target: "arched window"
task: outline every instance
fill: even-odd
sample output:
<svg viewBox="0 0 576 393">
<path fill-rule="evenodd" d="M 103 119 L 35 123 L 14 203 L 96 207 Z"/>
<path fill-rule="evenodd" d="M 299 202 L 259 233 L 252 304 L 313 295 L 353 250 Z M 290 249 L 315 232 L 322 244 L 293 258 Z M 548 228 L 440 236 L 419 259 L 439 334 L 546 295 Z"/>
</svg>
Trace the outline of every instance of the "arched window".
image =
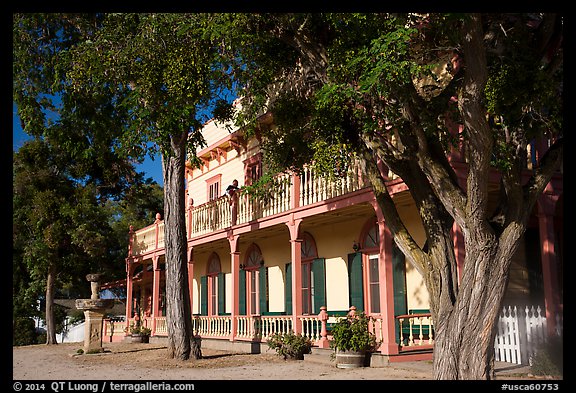
<svg viewBox="0 0 576 393">
<path fill-rule="evenodd" d="M 301 253 L 301 257 L 302 261 L 308 260 L 312 259 L 317 258 L 318 255 L 315 241 L 311 234 L 304 232 L 302 236 Z"/>
<path fill-rule="evenodd" d="M 221 269 L 221 265 L 219 255 L 213 251 L 208 260 L 207 267 L 206 290 L 207 294 L 206 295 L 208 301 L 207 306 L 208 306 L 207 315 L 216 315 L 224 313 L 225 304 L 224 306 L 225 297 L 224 294 L 225 287 L 224 278 Z"/>
<path fill-rule="evenodd" d="M 265 311 L 267 299 L 266 270 L 264 266 L 264 262 L 260 248 L 254 243 L 252 243 L 247 250 L 243 268 L 246 272 L 246 291 L 248 311 L 248 315 L 259 314 Z"/>
<path fill-rule="evenodd" d="M 318 258 L 318 254 L 315 241 L 312 235 L 305 231 L 302 235 L 301 253 L 302 275 L 302 310 L 303 314 L 316 314 L 320 311 L 319 307 L 325 305 L 325 260 Z"/>
<path fill-rule="evenodd" d="M 362 275 L 367 291 L 364 295 L 366 303 L 366 310 L 370 313 L 380 313 L 380 291 L 379 268 L 380 241 L 379 230 L 379 225 L 375 218 L 371 218 L 366 224 L 363 231 L 363 236 L 361 239 L 361 250 L 363 255 L 364 265 Z"/>
<path fill-rule="evenodd" d="M 373 218 L 367 223 L 365 227 L 363 232 L 364 234 L 361 241 L 361 247 L 363 250 L 374 249 L 379 248 L 379 244 L 380 240 L 378 224 L 375 218 Z"/>
</svg>

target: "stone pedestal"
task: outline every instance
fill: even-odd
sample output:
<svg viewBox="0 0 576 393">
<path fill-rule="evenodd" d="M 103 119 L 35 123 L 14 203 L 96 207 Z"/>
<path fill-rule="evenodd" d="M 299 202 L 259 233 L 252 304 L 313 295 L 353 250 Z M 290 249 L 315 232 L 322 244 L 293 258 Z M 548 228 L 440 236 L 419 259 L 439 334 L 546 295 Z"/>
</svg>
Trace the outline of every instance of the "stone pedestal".
<svg viewBox="0 0 576 393">
<path fill-rule="evenodd" d="M 96 311 L 91 311 L 88 310 L 84 311 L 86 323 L 85 324 L 85 329 L 84 352 L 89 353 L 102 352 L 103 350 L 102 344 L 103 320 L 104 314 L 100 312 Z"/>
<path fill-rule="evenodd" d="M 89 274 L 86 279 L 91 282 L 91 299 L 77 299 L 75 303 L 77 309 L 84 310 L 85 318 L 85 326 L 84 353 L 92 353 L 103 352 L 102 342 L 103 322 L 105 310 L 113 307 L 114 303 L 114 299 L 100 299 L 98 295 L 100 274 Z"/>
</svg>

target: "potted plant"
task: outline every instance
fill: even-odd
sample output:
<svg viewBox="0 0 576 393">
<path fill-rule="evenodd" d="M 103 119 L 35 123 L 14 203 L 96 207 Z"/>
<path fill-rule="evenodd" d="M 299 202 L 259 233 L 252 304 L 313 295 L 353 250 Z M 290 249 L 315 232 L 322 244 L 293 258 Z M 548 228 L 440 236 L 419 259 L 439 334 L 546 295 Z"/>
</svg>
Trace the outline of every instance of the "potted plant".
<svg viewBox="0 0 576 393">
<path fill-rule="evenodd" d="M 369 331 L 369 327 L 370 317 L 361 312 L 342 318 L 335 323 L 331 329 L 332 339 L 330 342 L 330 347 L 335 350 L 336 367 L 341 368 L 351 368 L 362 367 L 367 366 L 368 354 L 377 348 L 378 344 L 375 335 Z"/>
<path fill-rule="evenodd" d="M 151 329 L 143 326 L 133 326 L 130 328 L 131 336 L 132 340 L 130 341 L 133 343 L 147 343 L 149 342 L 149 338 L 151 334 Z"/>
<path fill-rule="evenodd" d="M 268 338 L 267 342 L 268 346 L 276 351 L 279 356 L 283 356 L 284 359 L 300 360 L 304 360 L 304 354 L 309 354 L 311 351 L 312 343 L 309 338 L 300 334 L 296 334 L 291 331 L 287 333 L 275 333 Z"/>
</svg>

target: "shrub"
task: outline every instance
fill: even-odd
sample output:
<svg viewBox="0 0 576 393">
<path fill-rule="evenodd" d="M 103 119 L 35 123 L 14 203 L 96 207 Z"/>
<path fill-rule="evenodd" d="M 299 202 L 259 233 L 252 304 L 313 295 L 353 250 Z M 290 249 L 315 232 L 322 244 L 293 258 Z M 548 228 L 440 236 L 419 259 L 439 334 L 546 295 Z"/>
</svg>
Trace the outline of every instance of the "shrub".
<svg viewBox="0 0 576 393">
<path fill-rule="evenodd" d="M 349 316 L 342 318 L 333 326 L 331 331 L 333 338 L 330 342 L 331 348 L 340 350 L 341 351 L 371 351 L 377 348 L 377 341 L 375 335 L 369 331 L 369 325 L 370 317 L 361 312 L 353 316 Z"/>
<path fill-rule="evenodd" d="M 151 329 L 143 326 L 132 326 L 130 329 L 131 334 L 134 335 L 150 336 L 151 334 Z"/>
<path fill-rule="evenodd" d="M 278 333 L 273 334 L 267 341 L 268 346 L 276 351 L 279 356 L 283 356 L 285 360 L 289 358 L 293 359 L 304 360 L 304 354 L 310 354 L 311 352 L 312 343 L 308 337 L 303 336 L 300 334 L 295 334 L 292 332 L 282 334 Z"/>
<path fill-rule="evenodd" d="M 35 323 L 32 318 L 24 317 L 17 317 L 13 323 L 13 345 L 16 346 L 28 345 L 37 344 L 37 333 L 35 327 Z"/>
<path fill-rule="evenodd" d="M 562 338 L 550 338 L 547 343 L 542 344 L 535 353 L 532 359 L 531 372 L 533 375 L 548 376 L 563 376 L 563 343 Z"/>
</svg>

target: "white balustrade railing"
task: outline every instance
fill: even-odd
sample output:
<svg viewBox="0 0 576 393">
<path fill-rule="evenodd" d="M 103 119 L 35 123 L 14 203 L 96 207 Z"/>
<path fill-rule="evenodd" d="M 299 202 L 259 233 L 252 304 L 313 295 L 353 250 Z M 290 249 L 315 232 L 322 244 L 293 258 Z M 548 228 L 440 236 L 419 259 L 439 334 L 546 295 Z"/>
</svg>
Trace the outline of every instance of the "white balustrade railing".
<svg viewBox="0 0 576 393">
<path fill-rule="evenodd" d="M 192 216 L 191 218 L 190 233 L 197 235 L 201 235 L 225 228 L 231 225 L 232 212 L 231 214 L 230 198 L 223 196 L 217 199 L 193 208 L 191 211 Z"/>
<path fill-rule="evenodd" d="M 231 333 L 231 320 L 229 316 L 197 316 L 193 318 L 193 328 L 194 334 L 201 336 L 214 337 L 229 337 Z"/>
<path fill-rule="evenodd" d="M 433 345 L 434 341 L 434 328 L 432 319 L 430 313 L 423 313 L 419 314 L 408 314 L 395 316 L 398 322 L 400 339 L 399 340 L 399 344 L 401 348 L 428 345 Z"/>
<path fill-rule="evenodd" d="M 139 230 L 140 231 L 135 232 L 132 240 L 133 244 L 132 249 L 133 254 L 136 255 L 155 249 L 156 243 L 156 235 L 157 229 L 155 224 L 154 224 Z"/>
<path fill-rule="evenodd" d="M 266 340 L 274 334 L 284 334 L 288 333 L 293 330 L 292 323 L 292 318 L 289 316 L 261 316 L 258 327 L 259 331 L 262 341 Z"/>
<path fill-rule="evenodd" d="M 330 179 L 324 176 L 319 175 L 310 167 L 305 167 L 300 177 L 300 206 L 304 206 L 346 194 L 365 187 L 364 183 L 356 165 L 352 165 L 344 176 L 336 177 Z"/>
<path fill-rule="evenodd" d="M 210 233 L 227 228 L 233 225 L 240 224 L 286 212 L 293 208 L 309 205 L 353 192 L 367 186 L 359 175 L 357 166 L 351 166 L 347 173 L 343 176 L 331 179 L 318 175 L 312 168 L 306 167 L 299 177 L 294 177 L 289 174 L 281 174 L 274 180 L 275 184 L 274 192 L 268 195 L 256 197 L 240 190 L 237 201 L 233 206 L 229 197 L 225 196 L 198 206 L 190 208 L 187 212 L 187 229 L 189 238 Z M 139 230 L 133 233 L 131 252 L 133 256 L 149 252 L 164 247 L 164 220 Z M 297 187 L 300 193 L 291 199 L 294 191 L 293 187 Z M 298 182 L 297 186 L 293 182 Z"/>
</svg>

